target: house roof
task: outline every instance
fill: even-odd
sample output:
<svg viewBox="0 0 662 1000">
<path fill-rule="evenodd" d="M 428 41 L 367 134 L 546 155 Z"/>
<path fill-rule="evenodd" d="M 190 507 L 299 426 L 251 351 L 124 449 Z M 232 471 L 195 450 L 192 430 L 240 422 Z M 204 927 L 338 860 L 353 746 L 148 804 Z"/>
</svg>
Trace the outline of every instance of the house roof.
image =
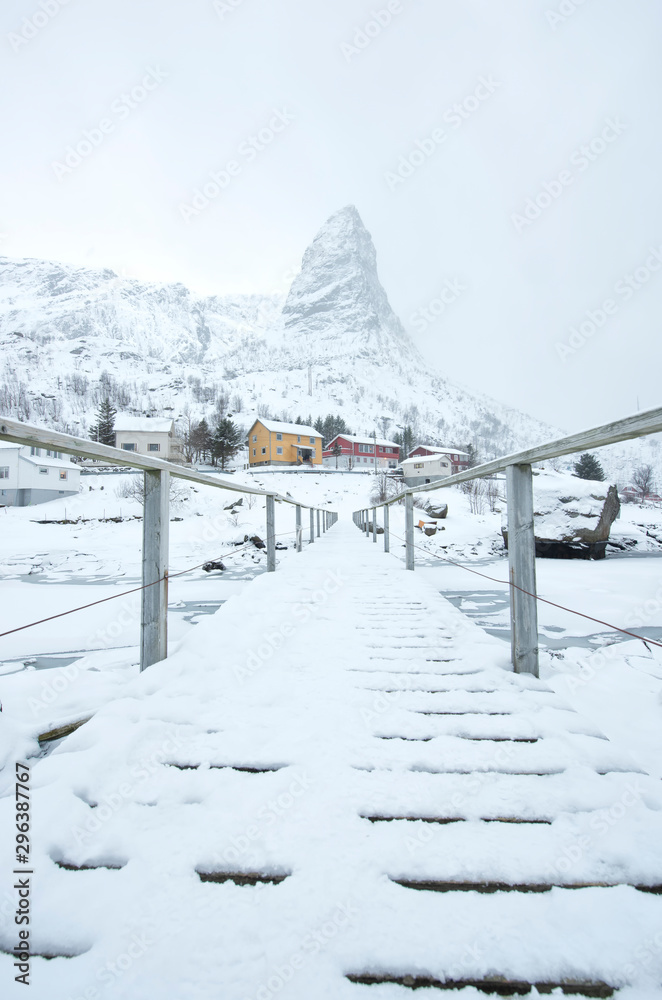
<svg viewBox="0 0 662 1000">
<path fill-rule="evenodd" d="M 340 433 L 333 438 L 329 443 L 326 450 L 331 447 L 331 446 L 336 439 L 340 437 L 352 443 L 367 444 L 377 444 L 377 446 L 390 446 L 395 448 L 399 448 L 399 445 L 395 442 L 384 439 L 375 438 L 367 436 L 363 437 L 344 433 Z"/>
<path fill-rule="evenodd" d="M 417 463 L 430 463 L 435 462 L 447 457 L 447 454 L 433 454 L 435 455 L 423 456 L 416 456 L 410 457 L 402 461 L 401 465 Z"/>
<path fill-rule="evenodd" d="M 152 432 L 171 433 L 175 421 L 171 418 L 155 418 L 137 417 L 126 414 L 121 414 L 116 417 L 114 426 L 115 431 L 130 432 Z"/>
<path fill-rule="evenodd" d="M 435 454 L 449 454 L 468 455 L 468 453 L 455 448 L 445 448 L 427 445 L 428 444 L 417 444 L 409 454 L 410 458 L 413 452 L 419 448 L 423 448 Z"/>
<path fill-rule="evenodd" d="M 321 434 L 314 428 L 306 425 L 280 422 L 260 417 L 254 423 L 251 428 L 257 423 L 261 423 L 269 432 L 285 433 L 299 435 L 321 437 Z"/>
<path fill-rule="evenodd" d="M 36 466 L 46 466 L 70 470 L 77 469 L 77 466 L 69 461 L 62 460 L 47 456 L 37 456 L 23 455 L 23 454 L 19 456 L 22 461 L 25 461 Z"/>
</svg>

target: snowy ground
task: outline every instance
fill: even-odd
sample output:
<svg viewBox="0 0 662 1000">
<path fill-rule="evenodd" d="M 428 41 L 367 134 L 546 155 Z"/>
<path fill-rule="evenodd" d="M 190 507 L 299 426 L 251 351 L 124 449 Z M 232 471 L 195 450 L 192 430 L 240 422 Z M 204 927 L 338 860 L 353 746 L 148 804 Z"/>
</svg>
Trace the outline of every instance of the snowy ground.
<svg viewBox="0 0 662 1000">
<path fill-rule="evenodd" d="M 241 548 L 234 546 L 248 534 L 264 535 L 265 509 L 262 501 L 245 499 L 237 514 L 223 510 L 238 497 L 208 488 L 185 487 L 185 496 L 172 505 L 170 531 L 171 571 L 176 571 L 222 555 L 227 572 L 206 574 L 198 569 L 171 582 L 169 608 L 170 659 L 167 664 L 140 678 L 137 667 L 139 595 L 131 595 L 0 639 L 0 695 L 3 705 L 2 759 L 36 754 L 35 735 L 53 726 L 97 712 L 97 720 L 52 749 L 43 764 L 70 759 L 76 776 L 65 808 L 83 821 L 100 795 L 115 795 L 125 755 L 133 770 L 174 736 L 179 757 L 190 744 L 190 716 L 205 756 L 219 728 L 236 734 L 222 752 L 241 757 L 244 764 L 271 761 L 274 765 L 304 759 L 292 748 L 298 745 L 302 718 L 320 692 L 327 692 L 323 708 L 313 710 L 309 723 L 311 744 L 316 727 L 323 732 L 325 711 L 331 711 L 332 726 L 339 725 L 343 705 L 348 706 L 349 689 L 335 688 L 319 664 L 333 662 L 331 636 L 337 632 L 340 644 L 335 653 L 348 666 L 357 658 L 354 646 L 358 640 L 365 646 L 362 657 L 368 656 L 370 640 L 365 621 L 355 609 L 365 597 L 359 572 L 342 601 L 342 617 L 316 606 L 316 616 L 297 645 L 292 664 L 286 658 L 279 667 L 269 654 L 270 672 L 257 670 L 258 682 L 238 686 L 239 699 L 225 710 L 223 689 L 228 680 L 227 670 L 238 663 L 238 649 L 245 638 L 234 633 L 229 607 L 246 610 L 260 593 L 273 595 L 273 603 L 259 629 L 260 636 L 270 623 L 279 628 L 278 600 L 293 606 L 310 599 L 310 592 L 296 590 L 300 556 L 293 551 L 294 507 L 277 505 L 277 535 L 285 548 L 278 552 L 279 574 L 257 580 L 265 572 L 265 555 L 251 544 Z M 356 542 L 370 565 L 394 567 L 383 581 L 386 588 L 367 611 L 380 619 L 380 649 L 402 646 L 408 634 L 427 634 L 428 628 L 451 628 L 455 643 L 461 639 L 462 659 L 467 663 L 488 654 L 506 684 L 520 684 L 509 671 L 507 564 L 500 537 L 501 512 L 471 513 L 468 498 L 456 489 L 434 493 L 450 505 L 442 530 L 430 538 L 417 531 L 416 573 L 406 575 L 397 562 L 404 560 L 404 508 L 391 507 L 391 559 L 383 555 L 381 534 L 376 543 L 360 537 L 350 522 L 352 511 L 367 504 L 373 477 L 352 475 L 235 474 L 233 479 L 291 494 L 302 501 L 338 511 L 342 520 L 332 531 L 352 533 L 352 553 Z M 140 577 L 141 524 L 138 504 L 122 496 L 124 484 L 135 477 L 124 475 L 96 475 L 83 477 L 84 489 L 79 496 L 32 508 L 0 510 L 0 531 L 4 540 L 0 560 L 0 632 L 136 586 Z M 609 738 L 609 760 L 629 760 L 626 766 L 662 778 L 662 650 L 548 605 L 540 604 L 541 678 L 547 688 L 583 717 L 584 732 L 602 733 Z M 93 943 L 103 931 L 97 915 L 88 934 L 76 911 L 87 912 L 84 900 L 102 884 L 110 889 L 119 873 L 102 870 L 78 873 L 50 872 L 51 860 L 64 850 L 76 849 L 61 822 L 48 836 L 41 865 L 42 886 L 59 899 L 66 885 L 71 891 L 70 873 L 81 880 L 73 888 L 65 919 L 68 929 L 63 937 L 54 933 L 55 907 L 44 895 L 40 904 L 41 948 L 69 948 L 71 954 L 91 946 L 91 962 L 81 976 L 54 962 L 46 964 L 39 989 L 58 983 L 53 1000 L 74 1000 L 88 988 L 98 989 L 99 998 L 122 997 L 134 1000 L 144 995 L 170 997 L 166 984 L 160 994 L 162 950 L 159 946 L 117 983 L 110 979 L 107 991 L 97 981 L 98 971 L 113 954 L 121 954 L 133 932 L 157 919 L 153 910 L 139 909 L 136 893 L 160 899 L 154 883 L 140 875 L 131 890 L 136 919 L 120 922 L 101 949 Z M 548 599 L 659 641 L 662 630 L 662 559 L 643 531 L 634 553 L 612 554 L 600 562 L 537 560 L 538 592 Z M 241 926 L 238 938 L 222 916 L 226 946 L 245 956 L 226 982 L 229 1000 L 248 1000 L 280 960 L 281 948 L 296 954 L 297 933 L 337 918 L 336 936 L 344 925 L 344 895 L 325 896 L 328 912 L 304 905 L 299 916 L 294 913 L 302 905 L 299 893 L 288 904 L 289 931 L 270 942 L 266 929 L 247 953 L 240 941 L 242 933 L 249 940 L 256 901 L 265 901 L 267 917 L 281 923 L 280 911 L 269 903 L 270 886 L 250 888 L 210 887 L 234 895 L 231 903 Z M 131 816 L 140 814 L 157 799 L 170 803 L 165 820 L 144 827 L 138 839 L 113 818 L 93 847 L 96 860 L 111 861 L 146 852 L 161 822 L 173 823 L 178 837 L 188 837 L 189 818 L 208 795 L 217 796 L 212 777 L 185 771 L 163 775 L 149 764 L 142 779 L 131 778 L 131 802 L 123 804 Z M 607 840 L 595 837 L 595 828 L 589 833 L 601 859 L 589 872 L 583 848 L 578 877 L 641 879 L 648 875 L 662 882 L 662 869 L 653 843 L 659 844 L 659 830 L 651 842 L 643 828 L 643 801 L 627 811 L 627 825 L 618 824 Z M 413 823 L 411 833 L 393 836 L 384 829 L 394 824 L 377 824 L 370 832 L 371 849 L 392 874 L 439 874 L 437 850 L 449 851 L 449 872 L 458 863 L 468 875 L 472 863 L 468 843 L 463 847 L 450 826 L 442 844 L 437 833 L 429 841 L 427 825 Z M 273 793 L 287 794 L 298 774 L 288 768 L 284 782 L 274 774 L 253 776 L 255 794 L 228 772 L 225 794 L 230 795 L 234 819 L 230 822 L 215 813 L 223 857 L 230 861 L 235 842 L 241 845 L 252 818 Z M 582 835 L 575 815 L 565 836 L 563 823 L 543 853 L 524 834 L 512 858 L 497 834 L 489 842 L 490 870 L 506 880 L 523 874 L 514 861 L 527 865 L 533 878 L 536 859 L 550 854 L 563 863 L 574 856 Z M 616 983 L 620 966 L 631 964 L 627 956 L 647 945 L 643 924 L 658 921 L 658 897 L 650 896 L 643 904 L 644 922 L 628 901 L 606 906 L 602 931 L 595 929 L 594 940 L 615 941 L 609 920 L 619 928 L 619 947 L 609 967 Z M 276 846 L 263 845 L 238 856 L 243 865 L 291 865 L 294 857 L 288 844 L 303 843 L 296 829 L 313 838 L 311 851 L 320 850 L 313 820 L 323 807 L 315 791 L 299 813 L 298 803 L 282 824 L 272 821 L 278 833 Z M 358 936 L 353 947 L 343 940 L 338 948 L 327 941 L 323 948 L 325 968 L 358 968 L 362 956 L 371 955 L 373 967 L 412 968 L 406 946 L 394 950 L 395 961 L 389 963 L 386 951 L 376 943 L 381 934 L 392 941 L 391 917 L 379 917 L 377 902 L 370 909 L 372 925 L 383 928 L 372 939 Z M 345 785 L 352 802 L 368 807 L 386 801 L 424 810 L 431 794 L 423 778 L 414 778 L 409 770 L 406 784 L 396 786 L 381 778 L 362 788 L 360 778 Z M 620 785 L 609 783 L 616 804 L 588 784 L 578 769 L 571 783 L 541 797 L 538 808 L 576 813 L 577 808 L 615 809 L 628 791 L 627 779 Z M 406 713 L 387 702 L 376 704 L 373 690 L 370 703 L 356 709 L 382 732 L 389 723 L 396 735 L 412 711 L 436 710 L 426 703 L 442 695 L 406 693 Z M 360 997 L 362 989 L 373 1000 L 402 997 L 410 993 L 397 986 L 345 986 L 329 993 L 311 986 L 310 972 L 304 973 L 291 994 L 283 989 L 281 997 L 337 996 Z M 582 921 L 594 921 L 603 903 L 596 898 L 586 909 L 573 911 L 560 941 L 566 941 L 569 925 L 580 942 L 567 968 L 582 968 L 592 975 L 602 967 L 596 957 L 587 963 L 576 958 L 584 947 L 584 955 L 592 954 L 589 939 L 582 938 Z M 457 916 L 434 904 L 402 916 L 404 900 L 386 895 L 383 899 L 386 913 L 396 913 L 423 932 L 429 920 L 451 929 Z M 378 767 L 416 768 L 425 761 L 418 749 L 433 745 L 388 740 L 380 746 Z M 311 549 L 324 581 L 331 569 L 342 573 L 350 554 L 330 534 Z M 660 515 L 650 509 L 625 507 L 617 528 L 624 536 L 647 522 L 654 532 L 660 532 Z M 421 590 L 448 596 L 455 609 L 445 603 L 433 604 L 410 625 L 401 617 L 397 601 L 422 602 Z M 129 717 L 155 729 L 141 749 L 132 751 L 124 736 L 115 741 L 116 725 Z M 531 909 L 512 907 L 506 920 L 515 928 L 529 918 L 541 920 L 545 933 L 561 918 L 561 911 Z M 477 950 L 492 955 L 496 947 L 514 972 L 526 973 L 500 937 L 482 934 Z M 44 787 L 39 814 L 48 815 L 59 794 L 47 768 L 37 772 Z M 216 691 L 215 670 L 222 670 L 221 687 L 210 708 L 189 698 L 202 680 Z M 161 684 L 161 675 L 177 679 L 176 687 L 157 711 L 146 696 Z M 218 915 L 213 895 L 204 885 L 193 903 L 196 912 L 208 913 L 210 921 Z M 376 765 L 375 751 L 353 741 L 341 725 L 334 738 L 347 739 L 367 767 Z M 455 966 L 461 972 L 470 966 L 474 936 L 453 950 Z M 218 858 L 220 847 L 205 835 L 194 849 L 201 860 Z M 299 684 L 314 665 L 316 681 L 304 681 L 301 697 L 288 704 L 287 684 Z M 503 804 L 505 791 L 481 783 L 481 801 Z M 401 648 L 392 650 L 401 672 L 420 670 Z M 375 685 L 387 691 L 393 689 L 392 668 L 385 663 Z M 207 998 L 206 987 L 188 985 L 181 994 L 182 1000 Z M 656 944 L 639 971 L 645 980 L 657 967 Z M 512 788 L 520 808 L 531 808 L 531 788 Z M 623 991 L 622 996 L 641 998 L 662 995 L 654 987 Z M 483 683 L 479 674 L 468 680 L 456 678 L 465 691 L 453 711 L 461 710 L 467 682 L 478 691 Z M 182 935 L 180 919 L 168 909 L 163 899 L 171 934 Z M 437 969 L 433 960 L 421 947 L 417 968 Z M 219 631 L 212 613 L 230 599 L 231 603 L 222 613 L 223 628 Z M 494 579 L 488 580 L 448 563 L 445 556 Z M 646 809 L 662 809 L 652 792 L 646 792 Z M 303 894 L 307 898 L 317 898 L 318 886 L 314 878 Z M 437 806 L 457 790 L 453 784 L 439 799 L 440 788 L 434 793 Z M 294 745 L 273 734 L 289 727 Z M 65 512 L 72 524 L 40 524 L 36 521 L 63 519 Z M 333 756 L 331 729 L 321 753 Z M 355 675 L 357 679 L 380 665 L 368 662 Z M 92 769 L 82 765 L 99 743 Z M 350 878 L 346 884 L 350 910 L 355 898 Z M 470 926 L 476 917 L 469 903 L 464 918 Z M 621 933 L 628 912 L 633 922 L 625 937 Z M 160 874 L 174 869 L 164 854 Z M 85 851 L 64 860 L 85 863 Z M 304 540 L 308 531 L 308 512 L 303 511 Z M 398 871 L 404 849 L 409 863 Z M 321 783 L 337 780 L 325 771 Z M 636 856 L 639 869 L 627 874 Z M 120 524 L 107 519 L 121 514 L 124 519 Z M 252 637 L 251 650 L 258 646 L 258 633 Z M 447 672 L 441 659 L 434 671 Z M 535 969 L 540 956 L 531 958 L 530 968 Z M 274 712 L 282 714 L 274 731 Z M 406 739 L 424 737 L 422 729 Z M 473 792 L 468 802 L 479 808 Z M 476 975 L 486 970 L 478 961 Z M 474 866 L 474 877 L 484 871 Z M 459 789 L 465 803 L 467 790 Z M 193 941 L 186 945 L 196 951 Z"/>
</svg>

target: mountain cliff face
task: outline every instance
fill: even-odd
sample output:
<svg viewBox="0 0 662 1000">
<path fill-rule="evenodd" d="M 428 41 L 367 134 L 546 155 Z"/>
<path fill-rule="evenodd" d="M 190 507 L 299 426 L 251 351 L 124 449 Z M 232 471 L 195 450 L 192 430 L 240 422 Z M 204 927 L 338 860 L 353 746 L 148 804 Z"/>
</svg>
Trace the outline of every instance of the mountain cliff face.
<svg viewBox="0 0 662 1000">
<path fill-rule="evenodd" d="M 485 457 L 508 452 L 551 436 L 556 431 L 516 411 L 453 384 L 428 367 L 390 306 L 378 277 L 374 244 L 355 207 L 350 206 L 332 214 L 303 255 L 302 267 L 284 303 L 275 295 L 197 297 L 181 284 L 157 285 L 119 277 L 109 270 L 92 270 L 43 261 L 0 258 L 0 340 L 4 370 L 0 379 L 0 412 L 84 435 L 100 398 L 108 392 L 119 410 L 181 416 L 187 407 L 195 418 L 209 412 L 220 396 L 227 396 L 238 420 L 248 425 L 258 410 L 282 419 L 340 413 L 356 433 L 393 434 L 402 424 L 411 423 L 417 436 L 441 445 L 474 443 Z"/>
</svg>

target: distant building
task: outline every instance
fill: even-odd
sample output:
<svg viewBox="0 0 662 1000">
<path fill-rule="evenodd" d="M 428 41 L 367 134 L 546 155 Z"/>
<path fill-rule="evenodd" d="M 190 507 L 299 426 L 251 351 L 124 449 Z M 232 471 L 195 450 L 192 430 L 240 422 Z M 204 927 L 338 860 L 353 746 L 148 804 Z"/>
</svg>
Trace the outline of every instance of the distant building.
<svg viewBox="0 0 662 1000">
<path fill-rule="evenodd" d="M 443 453 L 429 456 L 415 456 L 402 461 L 401 465 L 404 477 L 404 481 L 407 486 L 421 486 L 453 475 L 453 466 L 449 455 Z"/>
<path fill-rule="evenodd" d="M 387 440 L 343 434 L 339 434 L 329 442 L 323 453 L 323 464 L 328 467 L 342 469 L 394 469 L 398 466 L 399 454 L 399 447 L 397 443 Z M 334 455 L 334 450 L 339 453 Z"/>
<path fill-rule="evenodd" d="M 469 467 L 470 457 L 468 453 L 457 450 L 457 449 L 423 445 L 419 445 L 409 452 L 408 458 L 433 456 L 436 455 L 448 457 L 451 464 L 452 474 L 458 473 L 463 471 Z"/>
<path fill-rule="evenodd" d="M 290 466 L 301 464 L 313 466 L 322 464 L 322 437 L 314 428 L 303 425 L 279 422 L 264 418 L 258 418 L 250 429 L 248 438 L 249 456 L 249 468 L 266 465 L 283 465 Z"/>
<path fill-rule="evenodd" d="M 167 461 L 180 461 L 182 457 L 180 449 L 179 441 L 175 434 L 175 426 L 173 418 L 149 418 L 120 414 L 115 418 L 115 439 L 117 448 L 143 455 L 148 455 Z"/>
<path fill-rule="evenodd" d="M 26 506 L 43 503 L 78 493 L 80 484 L 80 471 L 67 455 L 56 451 L 5 442 L 0 442 L 0 506 Z"/>
</svg>

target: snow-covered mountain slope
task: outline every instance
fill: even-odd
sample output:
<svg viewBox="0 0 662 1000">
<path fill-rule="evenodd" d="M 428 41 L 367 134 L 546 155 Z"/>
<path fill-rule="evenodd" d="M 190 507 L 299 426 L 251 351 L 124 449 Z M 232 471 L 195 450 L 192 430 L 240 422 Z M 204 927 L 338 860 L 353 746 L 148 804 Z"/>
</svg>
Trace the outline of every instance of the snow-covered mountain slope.
<svg viewBox="0 0 662 1000">
<path fill-rule="evenodd" d="M 0 412 L 84 434 L 102 394 L 109 390 L 118 410 L 180 416 L 188 404 L 195 417 L 209 411 L 220 394 L 228 395 L 233 413 L 246 425 L 258 411 L 285 419 L 340 413 L 355 433 L 393 434 L 400 425 L 412 424 L 416 437 L 438 444 L 474 444 L 485 458 L 493 457 L 553 436 L 558 431 L 502 404 L 450 382 L 428 366 L 393 311 L 378 278 L 374 245 L 355 208 L 351 205 L 331 215 L 303 256 L 302 267 L 284 303 L 275 295 L 197 297 L 182 285 L 156 285 L 118 277 L 111 270 L 97 271 L 44 261 L 0 259 L 0 344 L 3 360 Z"/>
</svg>

